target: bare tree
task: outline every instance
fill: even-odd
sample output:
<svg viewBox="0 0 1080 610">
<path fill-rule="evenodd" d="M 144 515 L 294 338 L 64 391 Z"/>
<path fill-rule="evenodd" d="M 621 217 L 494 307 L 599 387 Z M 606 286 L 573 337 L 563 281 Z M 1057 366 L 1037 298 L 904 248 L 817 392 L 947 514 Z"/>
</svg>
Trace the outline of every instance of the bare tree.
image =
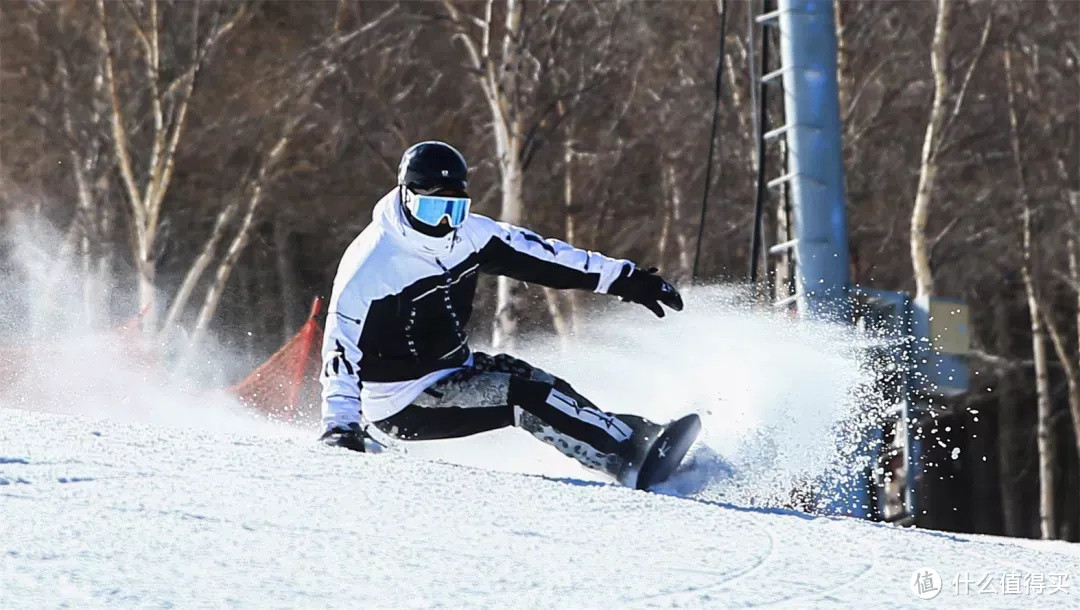
<svg viewBox="0 0 1080 610">
<path fill-rule="evenodd" d="M 75 215 L 68 233 L 68 243 L 77 242 L 78 256 L 83 287 L 83 315 L 88 324 L 94 325 L 100 316 L 104 295 L 100 293 L 105 284 L 100 274 L 103 270 L 95 263 L 95 254 L 103 261 L 101 243 L 108 221 L 101 184 L 104 180 L 104 169 L 102 159 L 103 140 L 99 128 L 104 118 L 101 62 L 95 62 L 94 91 L 90 103 L 91 111 L 90 124 L 94 127 L 86 139 L 79 137 L 72 114 L 72 107 L 76 104 L 71 81 L 70 61 L 63 49 L 57 48 L 56 53 L 62 103 L 61 113 L 64 136 L 69 142 L 70 165 L 76 188 L 77 202 Z M 59 260 L 68 260 L 63 252 Z M 57 20 L 63 33 L 62 20 Z"/>
<path fill-rule="evenodd" d="M 454 22 L 466 29 L 469 25 L 479 29 L 478 36 L 469 34 L 466 30 L 459 31 L 457 37 L 465 46 L 472 67 L 476 70 L 477 80 L 490 109 L 496 150 L 496 158 L 500 172 L 502 201 L 499 219 L 512 224 L 520 224 L 523 218 L 522 214 L 524 174 L 523 161 L 525 130 L 523 111 L 519 106 L 516 88 L 520 86 L 521 49 L 524 5 L 520 0 L 507 0 L 501 41 L 502 53 L 499 57 L 492 54 L 493 0 L 486 0 L 483 19 L 466 18 L 451 1 L 445 0 L 444 4 Z M 507 277 L 499 277 L 497 287 L 496 310 L 492 340 L 494 348 L 508 347 L 513 340 L 517 325 L 516 310 L 520 309 L 520 287 Z"/>
<path fill-rule="evenodd" d="M 661 238 L 662 242 L 667 240 L 670 234 L 674 234 L 676 257 L 676 263 L 671 273 L 673 278 L 684 281 L 690 278 L 692 271 L 691 253 L 693 249 L 685 229 L 682 214 L 684 203 L 684 186 L 680 183 L 673 159 L 666 158 L 663 165 L 664 209 L 665 219 Z M 662 257 L 656 262 L 663 263 Z"/>
<path fill-rule="evenodd" d="M 1022 204 L 1022 229 L 1023 259 L 1021 270 L 1031 322 L 1032 345 L 1036 382 L 1037 408 L 1037 442 L 1038 446 L 1040 491 L 1039 514 L 1040 533 L 1043 539 L 1057 538 L 1057 525 L 1055 510 L 1056 501 L 1054 484 L 1055 466 L 1055 446 L 1051 421 L 1052 408 L 1045 338 L 1044 315 L 1041 308 L 1041 301 L 1036 283 L 1036 260 L 1032 238 L 1032 210 L 1024 173 L 1016 108 L 1011 55 L 1011 48 L 1007 45 L 1004 54 L 1012 153 L 1015 166 L 1018 197 Z"/>
<path fill-rule="evenodd" d="M 1020 453 L 1023 445 L 1020 441 L 1019 415 L 1016 378 L 1017 372 L 1013 366 L 999 366 L 996 372 L 998 401 L 997 416 L 997 453 L 999 473 L 998 480 L 1003 519 L 1003 531 L 1010 536 L 1024 536 L 1026 527 L 1023 518 L 1022 496 L 1016 491 L 1021 475 L 1021 462 Z M 993 321 L 995 348 L 1001 353 L 1012 353 L 1011 334 L 1008 306 L 1004 300 L 999 300 L 994 304 Z"/>
<path fill-rule="evenodd" d="M 936 145 L 946 117 L 945 103 L 949 95 L 948 60 L 947 40 L 952 0 L 937 0 L 937 9 L 931 53 L 931 63 L 934 82 L 934 96 L 924 138 L 917 191 L 911 219 L 910 243 L 917 297 L 934 296 L 934 280 L 930 257 L 930 248 L 927 236 L 927 227 L 931 200 L 938 171 L 938 165 Z"/>
<path fill-rule="evenodd" d="M 196 1 L 191 8 L 191 40 L 188 59 L 179 58 L 179 48 L 169 53 L 161 44 L 162 23 L 158 0 L 149 0 L 147 19 L 142 19 L 128 2 L 119 3 L 125 10 L 129 25 L 136 34 L 142 53 L 141 58 L 127 57 L 128 63 L 142 62 L 145 70 L 140 79 L 134 71 L 122 80 L 118 74 L 117 59 L 110 33 L 110 12 L 118 10 L 114 4 L 109 10 L 104 0 L 97 0 L 97 7 L 100 20 L 100 49 L 104 58 L 106 86 L 111 107 L 113 155 L 121 177 L 125 196 L 132 214 L 133 242 L 140 310 L 147 328 L 155 328 L 157 324 L 156 286 L 158 241 L 164 202 L 174 173 L 176 153 L 185 129 L 191 99 L 200 73 L 213 46 L 240 21 L 247 12 L 246 3 L 223 21 L 215 14 L 208 32 L 202 35 L 201 2 Z M 148 140 L 134 137 L 144 126 L 129 116 L 129 98 L 144 97 L 149 101 L 152 124 Z M 166 82 L 166 71 L 176 74 L 173 81 Z M 147 144 L 139 149 L 135 148 L 141 140 Z"/>
<path fill-rule="evenodd" d="M 951 110 L 946 107 L 952 92 L 949 75 L 949 32 L 953 0 L 937 0 L 937 10 L 931 52 L 931 67 L 934 83 L 934 94 L 923 142 L 919 178 L 911 219 L 910 246 L 917 296 L 935 296 L 935 282 L 932 261 L 934 247 L 952 227 L 948 226 L 935 239 L 928 239 L 927 229 L 931 204 L 942 161 L 941 156 L 946 147 L 950 129 L 961 111 L 972 77 L 986 47 L 993 21 L 993 13 L 989 11 L 984 23 L 979 41 L 965 73 Z"/>
<path fill-rule="evenodd" d="M 571 244 L 576 243 L 576 208 L 574 198 L 574 183 L 573 179 L 575 160 L 573 119 L 566 121 L 566 134 L 563 141 L 563 169 L 562 194 L 565 217 L 564 226 L 564 240 Z M 564 340 L 577 332 L 579 323 L 578 314 L 580 308 L 578 296 L 575 292 L 560 292 L 545 287 L 545 295 L 556 333 Z M 560 112 L 566 112 L 562 106 L 560 101 Z"/>
<path fill-rule="evenodd" d="M 352 41 L 361 35 L 374 29 L 396 10 L 396 5 L 391 5 L 373 19 L 360 25 L 348 32 L 344 32 L 347 4 L 345 0 L 339 0 L 332 27 L 332 31 L 325 46 L 325 54 L 312 74 L 302 80 L 301 94 L 294 105 L 284 103 L 280 105 L 291 109 L 274 144 L 266 153 L 260 164 L 259 171 L 246 187 L 247 199 L 240 224 L 216 270 L 213 281 L 207 291 L 192 332 L 191 343 L 196 346 L 201 342 L 215 313 L 225 287 L 236 264 L 250 240 L 255 218 L 264 200 L 264 193 L 278 166 L 286 156 L 288 148 L 299 128 L 308 118 L 309 111 L 317 106 L 314 99 L 324 81 L 339 68 L 339 53 Z M 239 203 L 234 202 L 229 206 L 235 210 Z"/>
<path fill-rule="evenodd" d="M 1069 349 L 1066 336 L 1053 315 L 1053 308 L 1042 299 L 1039 306 L 1043 324 L 1050 339 L 1065 377 L 1067 388 L 1067 400 L 1073 426 L 1074 441 L 1080 449 L 1080 358 Z M 1080 347 L 1080 253 L 1077 238 L 1080 233 L 1080 192 L 1072 191 L 1069 195 L 1070 218 L 1066 229 L 1069 233 L 1066 243 L 1067 273 L 1068 284 L 1076 294 L 1075 307 L 1072 312 L 1072 320 L 1076 324 L 1078 344 Z M 1019 141 L 1013 142 L 1014 154 L 1018 154 Z M 1010 123 L 1014 120 L 1014 110 L 1010 107 Z M 1043 432 L 1040 427 L 1039 434 Z"/>
<path fill-rule="evenodd" d="M 523 0 L 504 0 L 501 24 L 495 17 L 495 1 L 489 0 L 485 3 L 482 17 L 467 14 L 449 0 L 442 2 L 454 26 L 454 38 L 464 45 L 468 65 L 474 75 L 490 113 L 501 192 L 500 220 L 517 225 L 524 221 L 523 206 L 525 172 L 547 133 L 553 132 L 584 98 L 587 92 L 605 82 L 613 72 L 610 60 L 615 50 L 617 17 L 626 8 L 613 4 L 609 14 L 598 22 L 596 16 L 603 14 L 594 10 L 581 11 L 575 5 L 546 0 L 534 11 L 527 11 Z M 508 348 L 513 343 L 524 298 L 520 283 L 500 276 L 496 290 L 496 306 L 492 342 L 495 347 Z M 575 55 L 578 63 L 572 73 L 560 64 Z M 581 18 L 581 23 L 573 25 L 574 18 Z M 582 39 L 574 34 L 586 34 Z"/>
</svg>

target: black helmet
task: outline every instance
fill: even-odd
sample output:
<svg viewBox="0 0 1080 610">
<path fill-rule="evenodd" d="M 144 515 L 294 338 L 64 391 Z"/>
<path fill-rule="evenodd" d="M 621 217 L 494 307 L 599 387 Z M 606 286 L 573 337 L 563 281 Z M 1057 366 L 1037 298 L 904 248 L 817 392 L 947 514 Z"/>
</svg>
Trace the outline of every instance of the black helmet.
<svg viewBox="0 0 1080 610">
<path fill-rule="evenodd" d="M 425 141 L 413 145 L 404 152 L 400 162 L 398 176 L 398 185 L 403 186 L 418 194 L 431 194 L 442 192 L 452 196 L 467 197 L 467 176 L 468 168 L 464 157 L 454 148 L 444 142 L 436 141 Z"/>
</svg>

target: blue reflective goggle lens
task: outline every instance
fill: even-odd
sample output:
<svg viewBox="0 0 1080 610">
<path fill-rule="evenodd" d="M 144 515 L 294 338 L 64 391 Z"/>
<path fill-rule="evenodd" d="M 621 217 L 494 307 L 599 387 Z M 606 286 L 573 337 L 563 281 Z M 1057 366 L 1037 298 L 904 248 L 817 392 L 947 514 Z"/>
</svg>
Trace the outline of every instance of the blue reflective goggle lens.
<svg viewBox="0 0 1080 610">
<path fill-rule="evenodd" d="M 410 192 L 407 198 L 407 206 L 414 217 L 418 220 L 432 226 L 438 226 L 443 218 L 447 218 L 450 226 L 456 228 L 461 226 L 468 215 L 470 203 L 470 198 L 441 197 L 439 196 L 419 195 Z"/>
</svg>

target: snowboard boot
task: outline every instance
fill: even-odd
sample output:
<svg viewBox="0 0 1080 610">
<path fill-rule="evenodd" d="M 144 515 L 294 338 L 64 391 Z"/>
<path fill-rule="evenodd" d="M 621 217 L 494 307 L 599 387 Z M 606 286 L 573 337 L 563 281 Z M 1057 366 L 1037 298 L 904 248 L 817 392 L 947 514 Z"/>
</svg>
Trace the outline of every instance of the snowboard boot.
<svg viewBox="0 0 1080 610">
<path fill-rule="evenodd" d="M 641 465 L 653 443 L 663 431 L 664 427 L 649 420 L 635 415 L 628 415 L 620 414 L 618 418 L 632 428 L 632 436 L 627 442 L 625 451 L 622 455 L 625 461 L 622 468 L 616 477 L 620 484 L 632 488 L 636 488 L 637 475 Z"/>
<path fill-rule="evenodd" d="M 667 480 L 677 468 L 696 439 L 701 429 L 701 422 L 698 415 L 692 414 L 678 419 L 665 426 L 653 424 L 649 427 L 644 427 L 640 442 L 618 479 L 625 486 L 643 490 Z"/>
</svg>

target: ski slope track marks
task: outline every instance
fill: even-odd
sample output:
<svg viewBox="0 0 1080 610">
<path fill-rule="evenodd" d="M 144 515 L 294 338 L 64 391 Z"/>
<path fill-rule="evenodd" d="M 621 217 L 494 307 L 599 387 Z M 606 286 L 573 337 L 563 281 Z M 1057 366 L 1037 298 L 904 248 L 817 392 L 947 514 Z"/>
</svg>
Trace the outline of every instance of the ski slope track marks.
<svg viewBox="0 0 1080 610">
<path fill-rule="evenodd" d="M 0 608 L 331 607 L 770 607 L 1054 607 L 1080 607 L 1077 546 L 902 529 L 844 518 L 818 518 L 782 510 L 752 508 L 700 497 L 636 491 L 581 478 L 490 471 L 407 454 L 361 455 L 317 445 L 308 432 L 263 429 L 244 434 L 0 408 Z M 1009 571 L 1071 574 L 1072 587 L 1065 593 L 1038 596 L 954 595 L 950 579 L 959 572 L 1000 574 Z M 933 600 L 918 600 L 909 588 L 910 576 L 922 566 L 938 570 L 945 590 Z"/>
</svg>

